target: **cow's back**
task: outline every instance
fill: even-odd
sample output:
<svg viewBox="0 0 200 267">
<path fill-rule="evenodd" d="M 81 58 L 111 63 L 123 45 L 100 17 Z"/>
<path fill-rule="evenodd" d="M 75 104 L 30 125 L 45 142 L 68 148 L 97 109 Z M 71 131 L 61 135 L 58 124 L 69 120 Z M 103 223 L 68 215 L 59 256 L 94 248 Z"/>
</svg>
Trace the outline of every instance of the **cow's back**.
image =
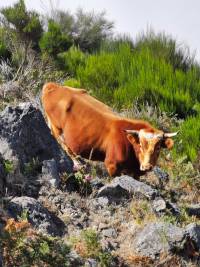
<svg viewBox="0 0 200 267">
<path fill-rule="evenodd" d="M 85 144 L 85 147 L 96 146 L 102 146 L 111 127 L 112 122 L 116 119 L 115 115 L 109 107 L 91 96 L 83 89 L 76 89 L 69 87 L 60 86 L 54 83 L 46 83 L 43 88 L 42 101 L 45 112 L 47 117 L 54 126 L 59 129 L 64 133 L 67 144 L 68 145 L 75 150 L 78 151 L 81 145 Z"/>
</svg>

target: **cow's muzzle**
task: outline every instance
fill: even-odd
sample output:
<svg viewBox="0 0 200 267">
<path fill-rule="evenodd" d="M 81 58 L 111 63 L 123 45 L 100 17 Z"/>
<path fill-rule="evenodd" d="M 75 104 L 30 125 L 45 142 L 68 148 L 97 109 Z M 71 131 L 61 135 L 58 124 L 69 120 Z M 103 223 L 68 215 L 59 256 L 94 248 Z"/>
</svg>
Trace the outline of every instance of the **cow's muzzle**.
<svg viewBox="0 0 200 267">
<path fill-rule="evenodd" d="M 143 171 L 149 171 L 154 167 L 149 163 L 147 164 L 141 164 L 140 166 L 140 170 Z"/>
</svg>

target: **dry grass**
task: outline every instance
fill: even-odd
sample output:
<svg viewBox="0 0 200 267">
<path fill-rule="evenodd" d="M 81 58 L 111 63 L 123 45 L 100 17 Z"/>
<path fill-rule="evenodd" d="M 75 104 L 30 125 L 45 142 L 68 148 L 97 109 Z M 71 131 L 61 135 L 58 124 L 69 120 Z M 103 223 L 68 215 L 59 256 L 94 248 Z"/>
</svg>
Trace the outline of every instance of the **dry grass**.
<svg viewBox="0 0 200 267">
<path fill-rule="evenodd" d="M 131 212 L 134 219 L 137 224 L 141 225 L 145 225 L 145 224 L 150 222 L 158 220 L 151 206 L 150 202 L 146 201 L 148 200 L 142 200 L 144 199 L 139 200 L 135 199 L 137 200 L 132 200 L 131 204 L 130 205 Z"/>
<path fill-rule="evenodd" d="M 83 230 L 80 235 L 75 237 L 71 237 L 71 242 L 75 250 L 81 257 L 86 258 L 96 258 L 101 251 L 101 247 L 97 233 L 92 229 L 85 229 L 87 230 Z"/>
<path fill-rule="evenodd" d="M 129 265 L 129 266 L 134 267 L 152 267 L 154 261 L 149 257 L 138 255 L 131 255 L 129 256 L 125 259 L 126 261 Z"/>
</svg>

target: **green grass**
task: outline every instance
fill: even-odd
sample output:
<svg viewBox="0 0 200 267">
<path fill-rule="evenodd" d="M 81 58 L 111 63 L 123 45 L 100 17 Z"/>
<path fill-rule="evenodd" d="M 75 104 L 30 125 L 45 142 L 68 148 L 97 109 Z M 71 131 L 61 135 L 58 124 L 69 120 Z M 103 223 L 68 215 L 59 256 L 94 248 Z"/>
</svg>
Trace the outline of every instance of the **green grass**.
<svg viewBox="0 0 200 267">
<path fill-rule="evenodd" d="M 84 258 L 92 258 L 96 259 L 99 263 L 98 267 L 99 266 L 104 267 L 109 267 L 111 264 L 113 258 L 111 254 L 112 253 L 107 252 L 103 250 L 100 242 L 100 238 L 96 231 L 92 229 L 88 228 L 88 229 L 83 230 L 80 235 L 80 236 L 71 238 L 71 242 L 74 248 L 77 252 L 79 254 Z"/>
<path fill-rule="evenodd" d="M 12 173 L 14 169 L 14 166 L 12 161 L 8 160 L 4 160 L 3 164 L 5 169 L 6 174 Z"/>
</svg>

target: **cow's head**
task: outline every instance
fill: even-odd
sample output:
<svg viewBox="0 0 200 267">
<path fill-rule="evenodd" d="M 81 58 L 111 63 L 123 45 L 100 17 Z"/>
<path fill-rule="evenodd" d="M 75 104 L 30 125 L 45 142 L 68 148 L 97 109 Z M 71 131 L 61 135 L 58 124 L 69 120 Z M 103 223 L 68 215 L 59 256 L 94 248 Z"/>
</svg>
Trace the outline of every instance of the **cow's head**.
<svg viewBox="0 0 200 267">
<path fill-rule="evenodd" d="M 131 144 L 132 144 L 140 164 L 140 170 L 143 171 L 147 171 L 152 169 L 156 164 L 159 154 L 161 147 L 165 148 L 170 149 L 172 148 L 174 143 L 171 137 L 175 136 L 178 132 L 172 133 L 165 133 L 162 131 L 158 130 L 154 131 L 146 129 L 142 129 L 140 130 L 125 130 L 127 134 L 127 138 Z"/>
</svg>

